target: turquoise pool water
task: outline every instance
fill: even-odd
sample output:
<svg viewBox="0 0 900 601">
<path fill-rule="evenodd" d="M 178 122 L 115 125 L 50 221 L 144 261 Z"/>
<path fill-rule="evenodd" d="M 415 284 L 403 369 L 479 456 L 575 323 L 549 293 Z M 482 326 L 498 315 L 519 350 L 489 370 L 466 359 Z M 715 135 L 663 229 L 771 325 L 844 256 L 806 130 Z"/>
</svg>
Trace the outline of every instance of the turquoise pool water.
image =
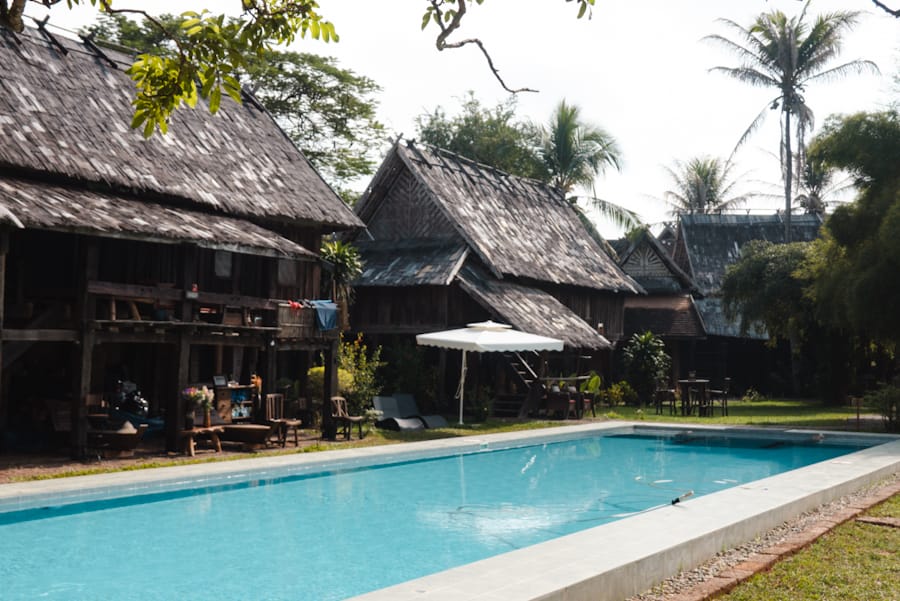
<svg viewBox="0 0 900 601">
<path fill-rule="evenodd" d="M 631 435 L 601 436 L 351 470 L 246 482 L 219 487 L 0 514 L 0 595 L 3 599 L 126 600 L 180 599 L 205 600 L 337 600 L 609 522 L 671 502 L 688 491 L 702 495 L 848 453 L 863 447 L 809 441 L 794 444 L 779 440 Z"/>
</svg>

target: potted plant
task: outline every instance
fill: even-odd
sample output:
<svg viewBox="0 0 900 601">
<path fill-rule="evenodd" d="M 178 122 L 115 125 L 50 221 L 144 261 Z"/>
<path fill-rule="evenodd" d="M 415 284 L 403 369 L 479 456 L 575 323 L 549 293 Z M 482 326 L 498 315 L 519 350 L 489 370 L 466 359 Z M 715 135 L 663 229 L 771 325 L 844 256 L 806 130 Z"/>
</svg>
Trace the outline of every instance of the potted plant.
<svg viewBox="0 0 900 601">
<path fill-rule="evenodd" d="M 186 416 L 186 427 L 193 427 L 194 414 L 197 409 L 202 409 L 204 418 L 203 427 L 211 427 L 211 412 L 215 393 L 206 386 L 201 387 L 187 387 L 182 392 L 182 397 L 185 399 L 188 412 Z"/>
</svg>

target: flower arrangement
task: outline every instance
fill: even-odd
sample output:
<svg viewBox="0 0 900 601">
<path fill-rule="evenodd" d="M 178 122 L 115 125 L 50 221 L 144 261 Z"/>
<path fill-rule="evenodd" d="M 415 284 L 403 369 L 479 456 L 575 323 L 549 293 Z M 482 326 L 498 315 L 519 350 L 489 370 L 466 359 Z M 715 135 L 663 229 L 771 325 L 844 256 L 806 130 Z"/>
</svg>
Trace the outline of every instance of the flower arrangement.
<svg viewBox="0 0 900 601">
<path fill-rule="evenodd" d="M 190 407 L 200 408 L 208 410 L 212 408 L 215 393 L 206 386 L 199 387 L 187 387 L 182 392 L 182 397 L 189 403 Z"/>
</svg>

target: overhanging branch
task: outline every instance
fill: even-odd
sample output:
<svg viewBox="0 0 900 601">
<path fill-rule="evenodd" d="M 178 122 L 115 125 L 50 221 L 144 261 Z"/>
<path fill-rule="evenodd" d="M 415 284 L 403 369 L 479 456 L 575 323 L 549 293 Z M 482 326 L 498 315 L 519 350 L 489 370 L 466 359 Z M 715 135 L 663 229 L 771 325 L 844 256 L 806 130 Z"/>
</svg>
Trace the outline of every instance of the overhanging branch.
<svg viewBox="0 0 900 601">
<path fill-rule="evenodd" d="M 892 9 L 883 3 L 878 0 L 873 0 L 873 3 L 879 8 L 891 15 L 895 17 L 900 18 L 900 9 Z"/>
<path fill-rule="evenodd" d="M 439 51 L 449 48 L 453 49 L 472 44 L 477 46 L 485 58 L 489 67 L 504 90 L 513 94 L 521 92 L 538 92 L 530 88 L 510 88 L 500 75 L 498 70 L 495 66 L 491 56 L 480 39 L 473 38 L 452 42 L 447 41 L 448 37 L 459 28 L 462 20 L 467 10 L 466 0 L 457 0 L 457 10 L 446 13 L 451 15 L 449 23 L 445 23 L 445 14 L 440 7 L 442 0 L 429 0 L 434 12 L 434 19 L 441 31 L 436 40 L 436 46 Z"/>
</svg>

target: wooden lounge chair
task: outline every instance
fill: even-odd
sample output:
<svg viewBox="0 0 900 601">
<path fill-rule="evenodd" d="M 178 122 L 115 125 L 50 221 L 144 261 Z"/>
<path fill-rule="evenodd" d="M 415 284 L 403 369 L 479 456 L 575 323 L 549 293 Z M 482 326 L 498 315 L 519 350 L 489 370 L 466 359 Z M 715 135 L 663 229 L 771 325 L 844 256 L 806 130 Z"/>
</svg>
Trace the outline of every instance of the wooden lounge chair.
<svg viewBox="0 0 900 601">
<path fill-rule="evenodd" d="M 337 421 L 338 425 L 342 428 L 345 440 L 350 440 L 351 436 L 351 429 L 353 424 L 357 424 L 359 440 L 363 438 L 362 426 L 366 419 L 361 416 L 350 416 L 347 409 L 347 402 L 345 398 L 340 396 L 331 396 L 332 414 L 332 418 Z"/>
</svg>

